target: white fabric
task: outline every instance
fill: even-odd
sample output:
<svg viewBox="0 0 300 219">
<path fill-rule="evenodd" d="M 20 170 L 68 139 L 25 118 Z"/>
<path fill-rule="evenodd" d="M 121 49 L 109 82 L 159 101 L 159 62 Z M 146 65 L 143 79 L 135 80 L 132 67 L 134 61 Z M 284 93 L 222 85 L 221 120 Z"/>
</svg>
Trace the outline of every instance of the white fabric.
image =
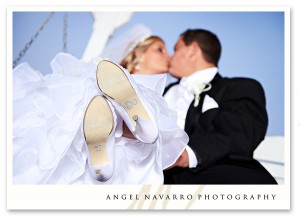
<svg viewBox="0 0 300 219">
<path fill-rule="evenodd" d="M 169 90 L 164 96 L 165 99 L 168 104 L 169 108 L 172 109 L 176 110 L 177 114 L 177 124 L 184 130 L 186 115 L 189 107 L 194 98 L 194 93 L 195 87 L 199 84 L 205 83 L 206 84 L 210 82 L 215 76 L 219 70 L 215 67 L 212 68 L 210 68 L 200 71 L 196 72 L 187 77 L 183 77 L 178 85 L 175 85 L 169 89 Z"/>
<path fill-rule="evenodd" d="M 18 184 L 102 184 L 91 177 L 87 168 L 87 159 L 86 144 L 84 139 L 82 125 L 84 113 L 88 104 L 93 97 L 100 94 L 96 80 L 96 65 L 92 63 L 83 63 L 67 53 L 59 53 L 51 63 L 53 73 L 45 76 L 34 70 L 27 64 L 22 64 L 16 67 L 13 72 L 13 183 Z M 144 94 L 150 102 L 155 112 L 155 116 L 159 124 L 159 140 L 154 144 L 142 144 L 137 141 L 120 137 L 122 130 L 122 122 L 117 115 L 116 144 L 116 158 L 115 173 L 112 179 L 105 183 L 110 184 L 130 183 L 135 184 L 151 184 L 163 182 L 162 170 L 175 162 L 184 149 L 188 139 L 187 135 L 177 126 L 175 114 L 170 113 L 166 104 L 162 97 L 155 92 L 140 85 Z M 153 81 L 156 87 L 164 86 L 158 83 L 163 81 L 161 76 L 160 80 Z"/>
<path fill-rule="evenodd" d="M 135 75 L 131 75 L 137 83 L 142 85 L 147 88 L 154 91 L 160 95 L 161 97 L 164 91 L 167 78 L 167 74 L 157 74 L 153 75 L 145 74 L 147 75 L 139 74 L 133 74 Z"/>
<path fill-rule="evenodd" d="M 189 159 L 189 168 L 195 168 L 197 166 L 198 162 L 195 154 L 192 149 L 188 146 L 187 145 L 186 149 Z"/>
<path fill-rule="evenodd" d="M 164 87 L 165 83 L 161 84 L 161 77 L 152 77 L 146 74 L 145 77 L 148 80 L 141 80 L 144 75 L 136 75 L 132 75 L 136 82 L 139 83 L 145 97 L 153 108 L 151 109 L 155 112 L 155 116 L 158 122 L 159 132 L 159 139 L 153 144 L 140 143 L 141 141 L 124 138 L 117 144 L 122 151 L 122 154 L 126 154 L 121 159 L 120 163 L 121 163 L 120 167 L 117 171 L 115 179 L 115 182 L 120 183 L 132 184 L 150 182 L 153 184 L 163 184 L 163 172 L 161 170 L 166 168 L 172 165 L 182 153 L 188 142 L 188 135 L 176 125 L 176 115 L 170 111 L 163 97 L 152 90 L 143 86 L 143 85 L 148 84 L 151 79 L 153 87 Z"/>
<path fill-rule="evenodd" d="M 102 59 L 107 59 L 116 63 L 120 63 L 124 57 L 126 57 L 138 44 L 142 42 L 147 38 L 151 36 L 152 34 L 151 30 L 149 28 L 142 24 L 136 24 L 125 32 L 119 36 L 111 40 L 103 50 L 99 57 Z"/>
<path fill-rule="evenodd" d="M 209 95 L 205 95 L 204 98 L 202 110 L 202 114 L 203 113 L 210 109 L 217 108 L 219 107 L 218 103 L 211 97 Z"/>
<path fill-rule="evenodd" d="M 177 113 L 177 122 L 178 126 L 184 130 L 186 117 L 188 109 L 189 109 L 190 105 L 195 97 L 195 90 L 197 90 L 197 85 L 202 84 L 207 84 L 212 81 L 212 80 L 218 72 L 218 68 L 214 67 L 210 68 L 196 72 L 187 77 L 183 77 L 178 85 L 175 85 L 169 89 L 169 91 L 163 96 L 168 104 L 169 108 L 175 110 Z M 195 167 L 198 163 L 195 154 L 188 145 L 187 148 L 189 159 L 189 167 Z M 209 99 L 203 103 L 202 110 L 208 110 L 217 106 Z M 207 96 L 206 94 L 204 98 Z M 208 106 L 205 105 L 208 104 Z"/>
</svg>

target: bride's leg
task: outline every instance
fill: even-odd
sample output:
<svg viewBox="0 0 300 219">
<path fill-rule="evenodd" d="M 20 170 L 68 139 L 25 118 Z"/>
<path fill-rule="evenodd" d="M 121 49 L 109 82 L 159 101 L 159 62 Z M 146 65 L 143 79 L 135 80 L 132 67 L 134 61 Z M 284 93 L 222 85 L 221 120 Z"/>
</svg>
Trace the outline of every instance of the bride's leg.
<svg viewBox="0 0 300 219">
<path fill-rule="evenodd" d="M 123 123 L 123 132 L 122 136 L 125 137 L 133 139 L 137 139 L 136 138 L 131 132 L 127 126 L 126 123 Z"/>
</svg>

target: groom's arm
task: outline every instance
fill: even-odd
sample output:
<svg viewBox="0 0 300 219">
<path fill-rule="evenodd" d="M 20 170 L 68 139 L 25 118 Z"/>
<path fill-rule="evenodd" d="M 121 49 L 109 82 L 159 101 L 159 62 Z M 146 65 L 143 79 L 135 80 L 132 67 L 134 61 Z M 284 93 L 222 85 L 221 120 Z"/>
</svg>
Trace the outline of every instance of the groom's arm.
<svg viewBox="0 0 300 219">
<path fill-rule="evenodd" d="M 264 92 L 260 84 L 253 80 L 238 79 L 234 84 L 227 89 L 221 102 L 219 108 L 208 110 L 206 113 L 214 114 L 214 118 L 209 126 L 204 126 L 200 122 L 194 125 L 193 129 L 189 135 L 189 145 L 197 157 L 198 164 L 196 168 L 189 169 L 192 171 L 197 171 L 208 167 L 224 159 L 235 157 L 242 159 L 251 159 L 255 149 L 264 138 L 266 132 L 268 121 L 265 105 L 265 99 Z M 178 164 L 183 167 L 187 167 L 188 157 L 186 152 L 179 159 Z"/>
</svg>

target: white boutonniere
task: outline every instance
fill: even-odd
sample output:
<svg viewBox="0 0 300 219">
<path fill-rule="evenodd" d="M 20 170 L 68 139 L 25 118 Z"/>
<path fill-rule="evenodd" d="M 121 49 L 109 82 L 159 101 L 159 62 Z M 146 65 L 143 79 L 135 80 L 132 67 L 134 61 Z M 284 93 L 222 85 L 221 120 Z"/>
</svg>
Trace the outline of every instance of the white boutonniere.
<svg viewBox="0 0 300 219">
<path fill-rule="evenodd" d="M 193 89 L 194 97 L 194 107 L 197 107 L 199 105 L 200 99 L 200 94 L 203 92 L 207 91 L 211 89 L 211 83 L 198 83 L 200 84 L 196 84 Z"/>
</svg>

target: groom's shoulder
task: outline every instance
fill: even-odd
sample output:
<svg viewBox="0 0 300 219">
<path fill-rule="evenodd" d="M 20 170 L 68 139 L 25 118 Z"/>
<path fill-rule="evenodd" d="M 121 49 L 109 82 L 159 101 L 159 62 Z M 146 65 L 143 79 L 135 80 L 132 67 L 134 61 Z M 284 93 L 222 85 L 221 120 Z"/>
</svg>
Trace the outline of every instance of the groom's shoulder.
<svg viewBox="0 0 300 219">
<path fill-rule="evenodd" d="M 230 78 L 226 77 L 223 77 L 220 81 L 218 90 L 222 88 L 222 90 L 228 94 L 235 96 L 247 95 L 248 96 L 264 94 L 264 89 L 261 83 L 255 79 L 251 78 L 241 77 L 234 77 Z"/>
<path fill-rule="evenodd" d="M 249 87 L 262 87 L 261 83 L 255 79 L 251 78 L 241 77 L 236 77 L 228 78 L 224 77 L 223 80 L 223 82 L 230 86 L 241 87 L 245 88 L 244 89 Z"/>
</svg>

